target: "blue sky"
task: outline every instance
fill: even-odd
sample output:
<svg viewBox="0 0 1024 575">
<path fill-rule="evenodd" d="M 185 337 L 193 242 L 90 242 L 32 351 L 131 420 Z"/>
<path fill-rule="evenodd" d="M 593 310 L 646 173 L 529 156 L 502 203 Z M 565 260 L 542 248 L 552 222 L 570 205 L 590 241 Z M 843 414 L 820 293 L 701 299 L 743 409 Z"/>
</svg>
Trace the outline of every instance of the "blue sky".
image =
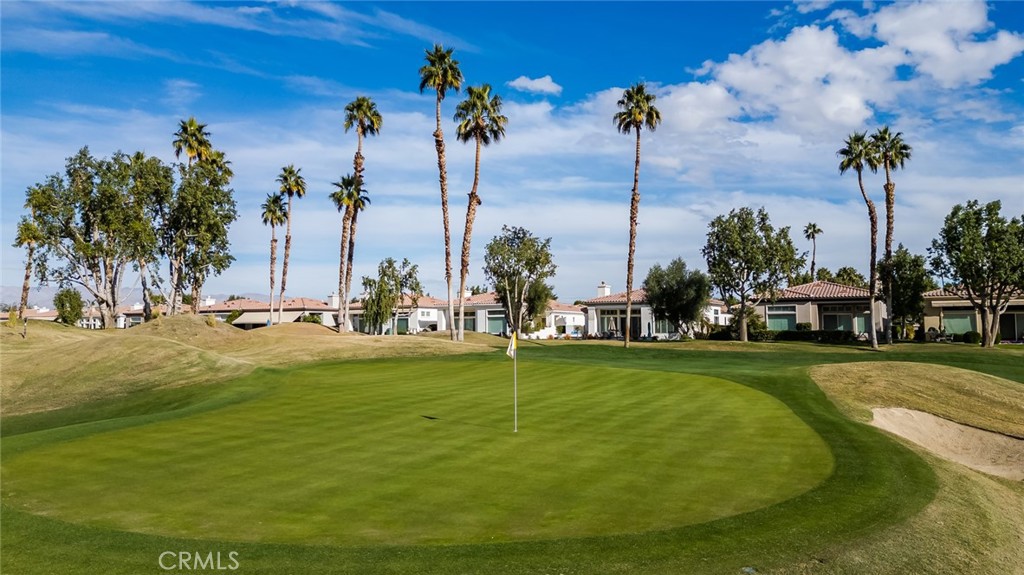
<svg viewBox="0 0 1024 575">
<path fill-rule="evenodd" d="M 444 298 L 442 231 L 433 140 L 434 96 L 417 92 L 424 50 L 437 41 L 454 48 L 468 84 L 490 83 L 503 98 L 509 122 L 505 140 L 483 150 L 479 213 L 474 230 L 469 284 L 483 284 L 482 248 L 507 223 L 551 238 L 559 270 L 553 282 L 562 301 L 592 298 L 600 281 L 624 290 L 634 139 L 617 133 L 611 119 L 624 87 L 647 81 L 665 120 L 655 132 L 643 134 L 636 286 L 652 265 L 683 257 L 690 267 L 705 268 L 700 254 L 709 220 L 738 206 L 766 207 L 777 226 L 791 226 L 799 249 L 811 250 L 799 231 L 812 220 L 825 231 L 818 239 L 818 266 L 867 268 L 868 223 L 854 175 L 839 176 L 835 154 L 848 134 L 889 124 L 913 146 L 913 158 L 896 177 L 896 241 L 922 254 L 954 203 L 1002 199 L 1005 214 L 1024 214 L 1024 3 L 967 1 L 878 3 L 842 2 L 475 3 L 155 2 L 4 2 L 0 5 L 2 20 L 2 284 L 20 286 L 24 253 L 10 246 L 26 188 L 63 169 L 64 159 L 86 144 L 96 156 L 140 150 L 173 162 L 171 142 L 179 120 L 193 115 L 208 126 L 214 146 L 225 151 L 237 175 L 232 183 L 241 216 L 230 231 L 236 264 L 206 285 L 209 293 L 266 292 L 270 231 L 259 221 L 259 209 L 282 166 L 295 163 L 307 179 L 308 195 L 296 203 L 288 294 L 324 298 L 336 288 L 340 217 L 329 200 L 330 183 L 350 171 L 357 138 L 342 129 L 342 107 L 360 94 L 374 98 L 385 120 L 381 134 L 365 142 L 367 188 L 374 202 L 360 220 L 355 276 L 372 274 L 383 257 L 410 258 L 430 294 Z M 449 162 L 453 242 L 458 252 L 473 164 L 473 147 L 456 142 L 451 117 L 461 94 L 450 94 L 442 107 Z M 868 174 L 867 189 L 882 209 L 882 176 Z"/>
</svg>

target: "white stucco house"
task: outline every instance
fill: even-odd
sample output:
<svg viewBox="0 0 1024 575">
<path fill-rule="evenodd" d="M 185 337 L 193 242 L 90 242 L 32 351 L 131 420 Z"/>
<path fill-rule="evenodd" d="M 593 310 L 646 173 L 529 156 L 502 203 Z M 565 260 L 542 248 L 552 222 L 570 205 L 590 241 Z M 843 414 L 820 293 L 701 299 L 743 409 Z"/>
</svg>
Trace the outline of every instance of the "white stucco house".
<svg viewBox="0 0 1024 575">
<path fill-rule="evenodd" d="M 626 329 L 626 292 L 611 293 L 611 287 L 602 281 L 597 288 L 597 297 L 583 302 L 586 310 L 586 333 L 592 337 L 622 337 Z M 657 319 L 651 307 L 647 302 L 646 293 L 642 288 L 632 291 L 632 305 L 630 325 L 630 340 L 638 340 L 643 338 L 674 339 L 679 337 L 678 331 L 667 320 Z M 704 319 L 711 325 L 727 325 L 732 317 L 725 302 L 711 297 L 703 311 Z M 691 333 L 700 327 L 688 326 Z"/>
</svg>

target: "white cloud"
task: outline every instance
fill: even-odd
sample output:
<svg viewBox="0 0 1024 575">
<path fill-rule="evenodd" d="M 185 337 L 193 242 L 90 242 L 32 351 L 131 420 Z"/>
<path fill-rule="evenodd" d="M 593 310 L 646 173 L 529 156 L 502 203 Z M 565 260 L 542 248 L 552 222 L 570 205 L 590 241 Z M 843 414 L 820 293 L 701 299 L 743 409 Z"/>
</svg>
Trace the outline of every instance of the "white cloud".
<svg viewBox="0 0 1024 575">
<path fill-rule="evenodd" d="M 507 82 L 506 85 L 520 91 L 535 93 L 555 95 L 560 95 L 563 87 L 555 83 L 550 75 L 546 75 L 542 77 L 534 79 L 524 76 L 520 76 L 514 80 Z"/>
</svg>

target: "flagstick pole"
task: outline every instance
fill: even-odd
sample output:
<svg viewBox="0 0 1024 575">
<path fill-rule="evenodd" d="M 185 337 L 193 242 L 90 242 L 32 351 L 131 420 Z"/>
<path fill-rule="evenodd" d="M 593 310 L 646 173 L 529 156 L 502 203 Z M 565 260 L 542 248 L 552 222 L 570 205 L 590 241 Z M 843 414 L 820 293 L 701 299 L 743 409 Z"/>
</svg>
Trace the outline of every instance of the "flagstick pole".
<svg viewBox="0 0 1024 575">
<path fill-rule="evenodd" d="M 518 350 L 516 350 L 513 357 L 514 363 L 514 432 L 518 432 L 518 402 L 517 379 L 517 370 Z"/>
</svg>

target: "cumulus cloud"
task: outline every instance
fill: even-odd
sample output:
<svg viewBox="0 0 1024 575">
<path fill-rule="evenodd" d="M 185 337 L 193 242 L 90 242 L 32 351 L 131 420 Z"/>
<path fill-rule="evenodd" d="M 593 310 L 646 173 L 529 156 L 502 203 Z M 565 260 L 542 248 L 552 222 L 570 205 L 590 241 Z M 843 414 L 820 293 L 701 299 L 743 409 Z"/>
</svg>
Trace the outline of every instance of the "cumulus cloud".
<svg viewBox="0 0 1024 575">
<path fill-rule="evenodd" d="M 507 82 L 506 85 L 520 91 L 535 93 L 555 95 L 560 95 L 563 87 L 555 83 L 550 75 L 546 75 L 542 77 L 534 79 L 524 76 L 520 76 L 514 80 Z"/>
</svg>

